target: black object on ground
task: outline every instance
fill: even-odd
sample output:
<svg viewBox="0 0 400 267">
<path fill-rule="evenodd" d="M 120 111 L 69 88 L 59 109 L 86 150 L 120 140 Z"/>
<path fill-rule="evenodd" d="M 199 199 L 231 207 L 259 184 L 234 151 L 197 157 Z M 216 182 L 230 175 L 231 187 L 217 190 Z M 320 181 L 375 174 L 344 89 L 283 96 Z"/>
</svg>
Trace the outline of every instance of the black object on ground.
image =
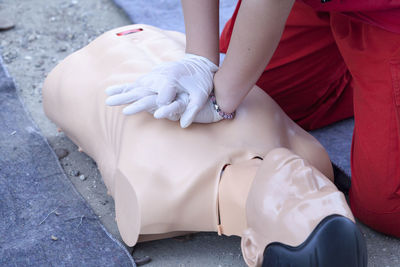
<svg viewBox="0 0 400 267">
<path fill-rule="evenodd" d="M 332 163 L 334 174 L 334 183 L 338 189 L 346 195 L 348 195 L 351 185 L 351 180 L 350 176 L 345 173 L 341 168 Z"/>
<path fill-rule="evenodd" d="M 142 266 L 150 262 L 151 262 L 151 258 L 148 256 L 142 256 L 144 257 L 134 258 L 134 260 L 137 265 L 138 266 Z"/>
<path fill-rule="evenodd" d="M 17 95 L 13 81 L 2 66 L 0 57 L 0 218 L 0 266 L 135 266 L 134 262 L 126 249 L 106 232 L 97 217 L 78 193 L 63 172 L 54 153 L 25 111 Z"/>
<path fill-rule="evenodd" d="M 320 266 L 327 267 L 367 267 L 367 250 L 365 241 L 362 234 L 354 222 L 345 217 L 337 215 L 331 215 L 322 220 L 306 240 L 300 245 L 296 247 L 292 247 L 281 243 L 275 242 L 267 246 L 264 252 L 263 267 L 281 267 L 285 266 L 298 267 L 316 267 Z"/>
</svg>

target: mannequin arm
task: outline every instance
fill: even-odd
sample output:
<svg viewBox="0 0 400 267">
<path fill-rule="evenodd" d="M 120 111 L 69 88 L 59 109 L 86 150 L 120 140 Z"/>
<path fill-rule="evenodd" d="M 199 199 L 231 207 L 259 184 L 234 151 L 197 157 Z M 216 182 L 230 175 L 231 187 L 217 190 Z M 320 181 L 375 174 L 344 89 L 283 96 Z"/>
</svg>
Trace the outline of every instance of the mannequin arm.
<svg viewBox="0 0 400 267">
<path fill-rule="evenodd" d="M 295 0 L 243 0 L 238 15 L 233 31 L 231 40 L 225 60 L 219 70 L 214 77 L 214 83 L 216 98 L 222 110 L 229 113 L 234 111 L 239 105 L 259 78 L 272 56 L 279 42 L 288 16 Z"/>
<path fill-rule="evenodd" d="M 186 35 L 186 53 L 196 54 L 207 58 L 217 65 L 219 65 L 219 0 L 181 0 L 184 15 Z"/>
</svg>

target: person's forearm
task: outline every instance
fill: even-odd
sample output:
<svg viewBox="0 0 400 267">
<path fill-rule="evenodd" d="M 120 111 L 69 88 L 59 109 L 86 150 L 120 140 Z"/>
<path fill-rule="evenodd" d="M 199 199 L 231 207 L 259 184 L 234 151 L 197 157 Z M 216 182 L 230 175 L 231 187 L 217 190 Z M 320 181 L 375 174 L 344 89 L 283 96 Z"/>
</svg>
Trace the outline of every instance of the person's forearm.
<svg viewBox="0 0 400 267">
<path fill-rule="evenodd" d="M 219 105 L 224 112 L 233 112 L 238 106 L 259 78 L 272 56 L 278 44 L 282 34 L 284 26 L 293 4 L 295 0 L 243 0 L 236 20 L 227 54 L 221 67 L 214 77 L 214 82 L 216 98 Z"/>
<path fill-rule="evenodd" d="M 217 65 L 219 64 L 219 0 L 181 0 L 184 15 L 186 35 L 186 53 L 196 54 L 207 58 Z"/>
</svg>

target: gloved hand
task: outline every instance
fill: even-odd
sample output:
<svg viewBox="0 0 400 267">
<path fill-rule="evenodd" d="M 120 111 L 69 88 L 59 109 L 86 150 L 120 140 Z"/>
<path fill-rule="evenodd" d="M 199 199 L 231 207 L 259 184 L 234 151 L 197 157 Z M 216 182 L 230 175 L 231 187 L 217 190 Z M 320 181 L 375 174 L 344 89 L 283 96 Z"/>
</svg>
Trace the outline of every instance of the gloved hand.
<svg viewBox="0 0 400 267">
<path fill-rule="evenodd" d="M 156 119 L 166 118 L 173 121 L 176 121 L 180 119 L 182 113 L 184 112 L 189 101 L 189 95 L 186 93 L 178 93 L 175 100 L 171 104 L 167 105 L 159 106 L 155 103 L 157 96 L 156 94 L 149 94 L 149 91 L 145 91 L 140 89 L 136 90 L 136 89 L 125 93 L 128 94 L 129 92 L 130 99 L 140 99 L 134 103 L 136 104 L 129 105 L 130 109 L 126 112 L 133 112 L 127 114 L 133 114 L 143 110 L 145 110 L 154 115 Z M 209 98 L 193 119 L 193 122 L 202 123 L 210 123 L 219 121 L 223 119 L 214 108 L 214 104 L 212 102 Z M 110 87 L 108 91 L 114 90 L 116 91 L 123 90 L 124 86 L 120 85 L 122 86 Z M 125 104 L 123 99 L 114 98 L 122 104 Z M 132 85 L 125 85 L 129 87 Z M 110 105 L 114 105 L 111 102 Z"/>
<path fill-rule="evenodd" d="M 223 117 L 219 115 L 219 114 L 214 107 L 214 105 L 210 98 L 208 98 L 208 99 L 201 109 L 198 112 L 194 118 L 193 122 L 202 123 L 210 123 L 217 122 L 223 119 Z"/>
<path fill-rule="evenodd" d="M 111 106 L 127 104 L 132 103 L 123 109 L 123 113 L 126 115 L 134 114 L 143 111 L 147 111 L 152 114 L 157 110 L 160 106 L 156 104 L 157 94 L 153 92 L 147 88 L 142 88 L 140 87 L 134 88 L 134 84 L 125 84 L 123 85 L 118 85 L 107 88 L 106 92 L 110 97 L 106 100 L 106 104 Z M 185 97 L 184 94 L 179 94 L 176 98 L 174 102 L 168 105 L 162 106 L 163 108 L 162 118 L 165 118 L 174 121 L 180 120 L 181 115 L 185 110 L 188 103 L 188 97 Z M 144 78 L 147 76 L 143 76 Z"/>
<path fill-rule="evenodd" d="M 192 121 L 192 122 L 201 123 L 210 123 L 217 122 L 223 119 L 223 118 L 216 110 L 212 101 L 210 97 L 206 100 L 206 102 L 198 111 Z M 165 113 L 166 114 L 172 114 L 171 111 L 176 109 L 173 106 L 172 108 L 168 105 L 164 105 L 155 111 L 154 116 L 156 118 L 164 118 Z M 174 103 L 184 103 L 181 105 L 185 105 L 189 100 L 189 95 L 186 93 L 179 93 L 177 97 L 177 100 L 172 103 L 171 105 L 174 105 Z M 182 121 L 181 119 L 181 123 L 182 125 Z"/>
<path fill-rule="evenodd" d="M 114 86 L 107 89 L 106 93 L 111 96 L 105 101 L 109 105 L 119 105 L 133 103 L 124 108 L 123 113 L 127 115 L 133 114 L 145 110 L 156 115 L 155 118 L 165 118 L 173 120 L 181 119 L 180 121 L 181 127 L 185 128 L 192 123 L 196 115 L 207 101 L 209 95 L 213 87 L 213 77 L 218 68 L 215 64 L 208 60 L 207 58 L 191 54 L 186 54 L 185 57 L 178 61 L 164 63 L 156 67 L 149 73 L 141 77 L 131 85 Z M 177 96 L 182 93 L 188 94 L 188 101 L 183 101 L 183 94 L 180 99 Z M 164 106 L 168 106 L 159 111 L 154 113 L 157 109 Z"/>
</svg>

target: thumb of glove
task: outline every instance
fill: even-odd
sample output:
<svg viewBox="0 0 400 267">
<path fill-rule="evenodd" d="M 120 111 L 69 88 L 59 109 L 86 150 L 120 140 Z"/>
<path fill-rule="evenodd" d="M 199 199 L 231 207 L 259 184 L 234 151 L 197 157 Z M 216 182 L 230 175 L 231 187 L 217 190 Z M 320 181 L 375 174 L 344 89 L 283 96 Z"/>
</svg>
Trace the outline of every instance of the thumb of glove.
<svg viewBox="0 0 400 267">
<path fill-rule="evenodd" d="M 201 108 L 196 105 L 190 105 L 190 103 L 189 103 L 185 111 L 182 115 L 180 121 L 180 126 L 183 128 L 187 128 L 194 120 L 196 116 L 200 109 Z"/>
</svg>

